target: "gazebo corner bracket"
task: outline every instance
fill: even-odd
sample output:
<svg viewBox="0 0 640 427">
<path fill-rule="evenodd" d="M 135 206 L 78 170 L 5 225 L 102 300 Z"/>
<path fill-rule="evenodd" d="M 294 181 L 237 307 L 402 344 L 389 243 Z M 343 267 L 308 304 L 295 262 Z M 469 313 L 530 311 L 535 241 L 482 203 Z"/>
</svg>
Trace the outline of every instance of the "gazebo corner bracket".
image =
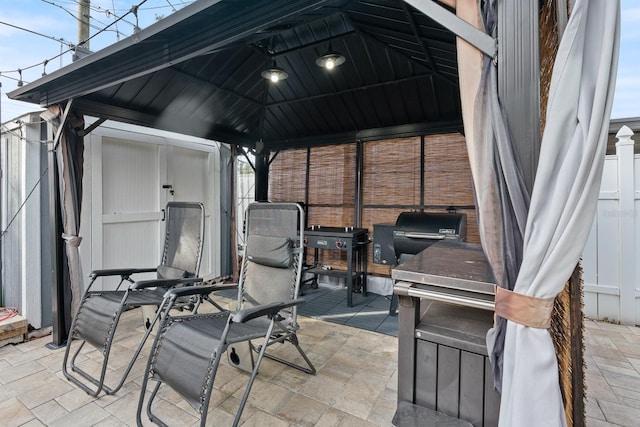
<svg viewBox="0 0 640 427">
<path fill-rule="evenodd" d="M 482 52 L 492 58 L 497 58 L 497 40 L 467 22 L 432 0 L 405 0 L 405 2 L 412 6 L 441 25 L 469 43 Z"/>
</svg>

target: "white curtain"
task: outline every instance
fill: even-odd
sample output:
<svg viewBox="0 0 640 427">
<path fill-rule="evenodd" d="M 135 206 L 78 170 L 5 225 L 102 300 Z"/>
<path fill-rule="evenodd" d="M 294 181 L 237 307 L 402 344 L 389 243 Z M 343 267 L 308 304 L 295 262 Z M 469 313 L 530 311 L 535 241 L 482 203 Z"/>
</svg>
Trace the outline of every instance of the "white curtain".
<svg viewBox="0 0 640 427">
<path fill-rule="evenodd" d="M 513 291 L 538 298 L 553 298 L 561 291 L 581 256 L 595 213 L 603 166 L 608 128 L 616 76 L 619 39 L 619 0 L 576 0 L 573 6 L 568 24 L 562 38 L 554 67 L 549 96 L 546 124 L 524 238 L 523 260 Z M 558 369 L 554 347 L 548 330 L 523 326 L 508 320 L 505 341 L 500 426 L 562 426 L 566 424 L 558 376 Z"/>
</svg>

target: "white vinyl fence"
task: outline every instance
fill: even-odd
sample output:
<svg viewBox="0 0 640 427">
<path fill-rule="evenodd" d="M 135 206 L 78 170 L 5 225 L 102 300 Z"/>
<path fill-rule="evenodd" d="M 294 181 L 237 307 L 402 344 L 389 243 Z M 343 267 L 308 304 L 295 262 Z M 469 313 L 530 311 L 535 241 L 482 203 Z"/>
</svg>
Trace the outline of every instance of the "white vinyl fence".
<svg viewBox="0 0 640 427">
<path fill-rule="evenodd" d="M 587 318 L 618 322 L 629 325 L 640 325 L 640 155 L 634 155 L 633 133 L 629 127 L 623 126 L 617 134 L 616 154 L 606 157 L 596 216 L 582 258 L 584 285 L 584 311 Z"/>
</svg>

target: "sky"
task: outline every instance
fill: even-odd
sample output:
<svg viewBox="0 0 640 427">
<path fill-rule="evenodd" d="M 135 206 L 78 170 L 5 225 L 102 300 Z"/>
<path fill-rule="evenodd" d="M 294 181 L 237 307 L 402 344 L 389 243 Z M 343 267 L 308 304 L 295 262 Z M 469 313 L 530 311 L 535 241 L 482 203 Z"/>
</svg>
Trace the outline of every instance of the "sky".
<svg viewBox="0 0 640 427">
<path fill-rule="evenodd" d="M 1 90 L 0 122 L 4 122 L 39 108 L 34 104 L 27 104 L 7 99 L 6 93 L 16 89 L 20 75 L 17 70 L 22 70 L 22 80 L 25 84 L 41 77 L 43 72 L 49 73 L 71 63 L 73 53 L 69 51 L 69 45 L 78 42 L 78 0 L 0 0 L 0 76 Z M 145 28 L 160 19 L 193 2 L 193 0 L 91 0 L 91 34 L 90 47 L 93 52 L 99 50 L 133 34 L 135 25 Z M 611 119 L 640 117 L 640 0 L 621 0 L 621 39 L 618 72 L 612 115 Z M 136 16 L 129 12 L 136 5 L 140 5 Z M 105 31 L 99 31 L 110 25 Z"/>
</svg>

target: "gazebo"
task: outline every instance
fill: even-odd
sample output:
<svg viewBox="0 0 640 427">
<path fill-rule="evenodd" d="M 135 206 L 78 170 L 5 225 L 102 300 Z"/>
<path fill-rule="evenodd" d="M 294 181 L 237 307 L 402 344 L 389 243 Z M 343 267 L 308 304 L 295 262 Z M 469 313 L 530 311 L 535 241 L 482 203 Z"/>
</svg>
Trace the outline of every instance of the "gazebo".
<svg viewBox="0 0 640 427">
<path fill-rule="evenodd" d="M 49 171 L 66 183 L 51 216 L 62 215 L 65 255 L 56 258 L 56 295 L 82 292 L 73 286 L 74 261 L 77 256 L 77 199 L 82 168 L 77 165 L 79 140 L 106 120 L 116 120 L 220 141 L 234 147 L 236 155 L 255 154 L 256 200 L 268 200 L 269 165 L 280 151 L 451 132 L 464 133 L 472 172 L 480 241 L 497 280 L 496 301 L 497 322 L 488 339 L 496 386 L 502 390 L 500 425 L 562 425 L 583 419 L 582 358 L 579 297 L 569 304 L 566 331 L 571 371 L 563 393 L 560 389 L 556 354 L 548 331 L 554 299 L 575 270 L 593 216 L 602 166 L 616 70 L 619 31 L 618 2 L 607 0 L 488 1 L 460 0 L 199 0 L 134 35 L 10 93 L 11 98 L 48 107 L 48 119 L 56 123 L 52 136 Z M 62 297 L 56 303 L 57 316 L 54 340 L 64 342 L 64 305 Z M 100 119 L 84 130 L 83 115 Z M 579 276 L 568 294 L 579 295 Z M 362 200 L 356 197 L 354 212 L 360 212 Z"/>
</svg>

